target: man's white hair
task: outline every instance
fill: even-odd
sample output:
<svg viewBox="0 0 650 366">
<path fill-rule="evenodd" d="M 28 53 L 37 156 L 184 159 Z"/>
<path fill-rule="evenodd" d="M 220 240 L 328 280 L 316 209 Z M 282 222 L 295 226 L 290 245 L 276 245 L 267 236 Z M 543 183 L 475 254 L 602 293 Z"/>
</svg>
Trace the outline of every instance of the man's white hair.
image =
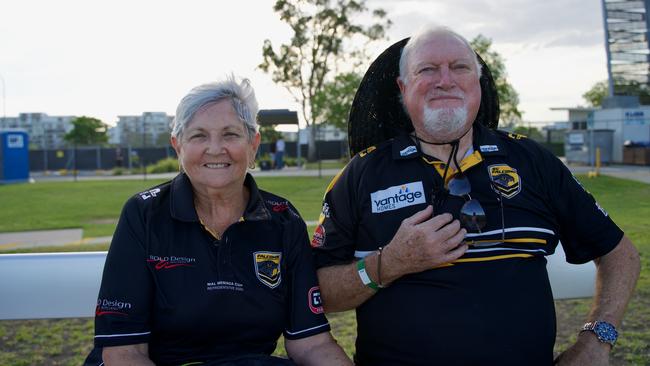
<svg viewBox="0 0 650 366">
<path fill-rule="evenodd" d="M 457 38 L 464 43 L 474 56 L 475 66 L 480 79 L 482 72 L 481 64 L 479 61 L 478 56 L 474 51 L 469 42 L 461 35 L 447 27 L 443 26 L 427 26 L 411 37 L 403 49 L 401 55 L 399 63 L 399 72 L 400 78 L 404 84 L 408 84 L 409 80 L 409 76 L 408 63 L 412 53 L 426 43 L 436 36 L 443 34 L 451 35 Z"/>
</svg>

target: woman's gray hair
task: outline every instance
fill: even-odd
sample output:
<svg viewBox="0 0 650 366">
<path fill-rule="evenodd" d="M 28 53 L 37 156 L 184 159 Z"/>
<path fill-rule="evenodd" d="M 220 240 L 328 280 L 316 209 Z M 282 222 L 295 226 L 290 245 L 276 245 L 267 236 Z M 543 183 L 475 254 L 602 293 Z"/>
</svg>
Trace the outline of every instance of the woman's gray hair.
<svg viewBox="0 0 650 366">
<path fill-rule="evenodd" d="M 418 49 L 423 44 L 430 40 L 436 35 L 445 34 L 451 35 L 461 40 L 474 55 L 475 66 L 480 79 L 482 73 L 482 69 L 477 55 L 468 41 L 464 37 L 447 27 L 441 26 L 430 26 L 421 30 L 415 35 L 409 39 L 402 52 L 399 63 L 399 76 L 404 84 L 408 84 L 409 80 L 408 65 L 409 59 L 413 51 Z"/>
<path fill-rule="evenodd" d="M 229 75 L 225 80 L 201 85 L 194 88 L 182 99 L 177 108 L 175 116 L 171 124 L 171 136 L 180 139 L 185 129 L 199 110 L 208 104 L 226 99 L 230 99 L 234 110 L 245 127 L 248 135 L 249 141 L 252 141 L 258 129 L 257 121 L 258 105 L 254 91 L 249 80 L 244 77 L 239 84 L 233 75 Z"/>
</svg>

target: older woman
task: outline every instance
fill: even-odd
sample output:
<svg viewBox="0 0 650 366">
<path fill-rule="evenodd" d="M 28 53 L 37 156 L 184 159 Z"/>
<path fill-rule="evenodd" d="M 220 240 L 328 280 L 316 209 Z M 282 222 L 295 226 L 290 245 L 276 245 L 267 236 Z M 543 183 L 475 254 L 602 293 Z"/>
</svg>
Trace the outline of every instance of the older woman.
<svg viewBox="0 0 650 366">
<path fill-rule="evenodd" d="M 179 158 L 181 173 L 172 180 L 135 195 L 125 205 L 108 254 L 97 305 L 95 346 L 103 348 L 102 356 L 106 365 L 293 365 L 351 365 L 350 361 L 330 335 L 328 322 L 322 313 L 319 289 L 312 264 L 305 224 L 293 206 L 285 199 L 258 189 L 247 168 L 252 167 L 261 138 L 256 125 L 257 103 L 248 80 L 237 82 L 231 77 L 224 81 L 198 86 L 182 99 L 173 122 L 171 142 Z M 270 357 L 280 334 L 284 334 L 286 350 L 291 360 Z"/>
</svg>

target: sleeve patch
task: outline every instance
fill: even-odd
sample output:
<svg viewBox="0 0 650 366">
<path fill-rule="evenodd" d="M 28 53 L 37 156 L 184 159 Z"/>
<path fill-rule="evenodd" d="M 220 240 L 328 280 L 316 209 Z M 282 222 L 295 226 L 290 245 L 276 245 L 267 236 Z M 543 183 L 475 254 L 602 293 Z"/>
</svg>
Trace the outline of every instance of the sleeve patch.
<svg viewBox="0 0 650 366">
<path fill-rule="evenodd" d="M 313 287 L 309 290 L 308 295 L 309 307 L 312 313 L 317 314 L 322 314 L 323 312 L 320 289 L 319 286 L 314 286 L 316 287 Z"/>
<path fill-rule="evenodd" d="M 138 194 L 139 196 L 142 200 L 146 200 L 153 197 L 157 197 L 157 196 L 160 192 L 161 191 L 160 188 L 155 188 L 150 190 L 142 192 Z"/>
</svg>

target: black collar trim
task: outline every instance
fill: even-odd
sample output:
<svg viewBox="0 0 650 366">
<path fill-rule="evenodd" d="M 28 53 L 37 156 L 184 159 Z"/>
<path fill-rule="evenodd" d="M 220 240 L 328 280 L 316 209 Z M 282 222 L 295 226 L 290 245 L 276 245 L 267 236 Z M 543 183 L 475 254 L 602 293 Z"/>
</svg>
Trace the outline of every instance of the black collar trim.
<svg viewBox="0 0 650 366">
<path fill-rule="evenodd" d="M 479 152 L 483 157 L 500 156 L 507 156 L 507 152 L 502 140 L 498 137 L 498 132 L 492 130 L 480 124 L 475 123 L 474 126 L 473 146 L 474 150 Z"/>
<path fill-rule="evenodd" d="M 408 134 L 401 134 L 393 138 L 392 149 L 392 156 L 394 160 L 413 159 L 421 156 L 422 154 L 413 140 Z"/>
</svg>

